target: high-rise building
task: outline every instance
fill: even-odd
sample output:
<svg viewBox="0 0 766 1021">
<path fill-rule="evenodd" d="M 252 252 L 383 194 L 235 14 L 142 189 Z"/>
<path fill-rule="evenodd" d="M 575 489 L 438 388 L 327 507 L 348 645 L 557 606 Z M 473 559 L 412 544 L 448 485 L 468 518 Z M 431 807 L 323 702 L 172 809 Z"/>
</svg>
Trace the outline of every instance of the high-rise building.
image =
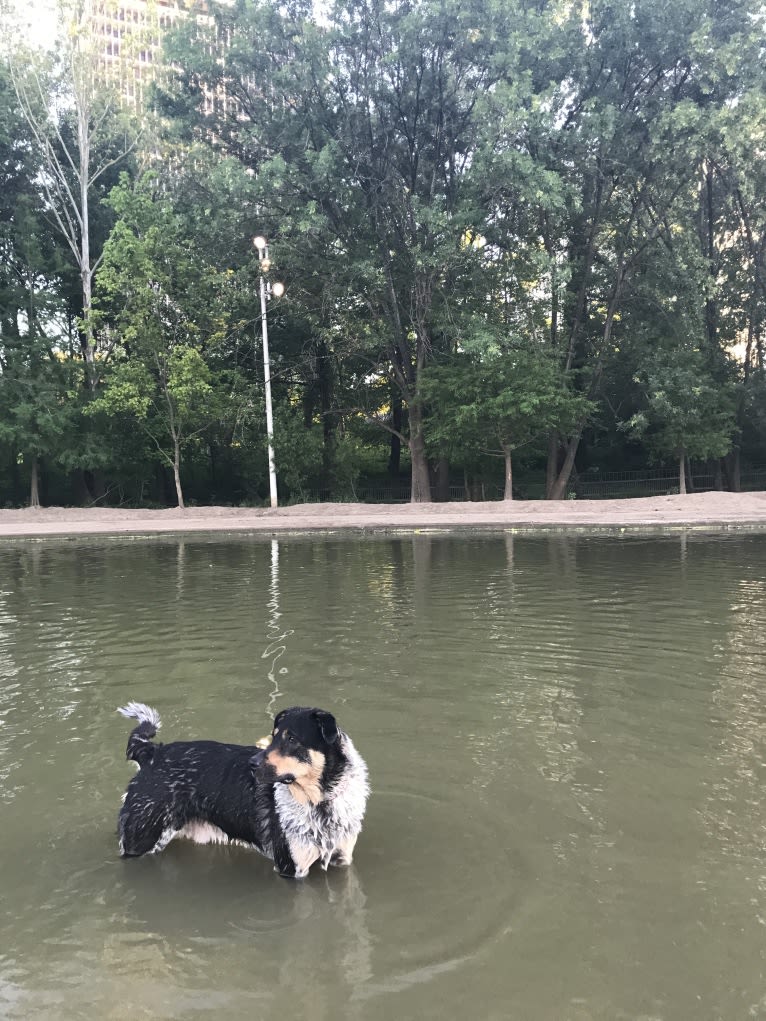
<svg viewBox="0 0 766 1021">
<path fill-rule="evenodd" d="M 164 34 L 180 20 L 191 16 L 201 20 L 209 18 L 204 0 L 181 2 L 177 0 L 93 0 L 91 17 L 98 64 L 107 79 L 117 84 L 119 93 L 127 105 L 135 108 L 142 106 L 147 85 L 162 72 L 162 42 Z"/>
</svg>

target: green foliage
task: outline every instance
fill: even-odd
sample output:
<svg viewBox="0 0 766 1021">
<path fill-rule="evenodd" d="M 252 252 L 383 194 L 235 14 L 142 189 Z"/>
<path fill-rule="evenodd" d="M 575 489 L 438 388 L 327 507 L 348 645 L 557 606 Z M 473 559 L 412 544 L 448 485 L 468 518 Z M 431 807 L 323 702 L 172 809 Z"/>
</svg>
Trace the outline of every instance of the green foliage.
<svg viewBox="0 0 766 1021">
<path fill-rule="evenodd" d="M 65 445 L 67 412 L 65 401 L 67 389 L 67 367 L 38 349 L 36 359 L 28 359 L 20 352 L 13 352 L 6 348 L 3 369 L 0 379 L 0 441 L 27 455 L 43 456 L 54 459 Z"/>
<path fill-rule="evenodd" d="M 323 441 L 321 429 L 316 426 L 307 428 L 302 420 L 299 409 L 282 406 L 277 412 L 274 425 L 275 445 L 275 459 L 279 483 L 285 487 L 292 502 L 304 501 L 308 492 L 317 489 L 319 485 L 322 460 L 322 445 Z"/>
<path fill-rule="evenodd" d="M 373 413 L 370 364 L 398 390 L 409 409 L 409 437 L 413 460 L 424 457 L 416 397 L 420 372 L 434 350 L 449 350 L 458 330 L 475 315 L 477 330 L 488 311 L 479 295 L 488 291 L 494 267 L 488 253 L 466 241 L 489 212 L 488 195 L 482 195 L 485 164 L 492 159 L 494 129 L 486 118 L 488 100 L 502 78 L 503 48 L 511 28 L 510 13 L 500 4 L 469 6 L 425 0 L 418 4 L 339 4 L 329 10 L 321 28 L 300 4 L 277 10 L 256 3 L 219 11 L 222 33 L 231 38 L 224 76 L 240 98 L 242 115 L 235 129 L 224 110 L 196 121 L 200 137 L 213 129 L 231 154 L 235 153 L 254 171 L 253 190 L 266 213 L 263 228 L 268 234 L 269 219 L 280 226 L 272 254 L 288 270 L 292 301 L 299 302 L 313 330 L 330 332 L 339 357 L 366 365 L 355 386 L 357 408 Z M 223 83 L 207 56 L 210 39 L 193 42 L 185 35 L 173 52 L 181 67 L 176 104 L 192 99 L 202 79 L 213 91 Z"/>
<path fill-rule="evenodd" d="M 705 364 L 704 355 L 698 350 L 677 350 L 658 352 L 651 364 L 637 378 L 645 399 L 644 407 L 630 418 L 624 426 L 627 431 L 644 439 L 652 452 L 660 458 L 685 454 L 692 458 L 724 457 L 731 450 L 735 428 L 735 396 L 733 387 L 716 381 Z"/>
<path fill-rule="evenodd" d="M 766 87 L 761 8 L 750 0 L 699 0 L 530 4 L 515 0 L 345 0 L 328 5 L 319 24 L 303 0 L 278 5 L 245 0 L 211 6 L 209 20 L 180 19 L 167 44 L 175 83 L 154 101 L 166 118 L 145 117 L 146 151 L 125 161 L 127 122 L 109 109 L 108 93 L 90 95 L 96 178 L 90 183 L 90 270 L 101 256 L 86 333 L 78 332 L 86 299 L 80 263 L 54 215 L 52 159 L 58 156 L 69 186 L 77 182 L 78 125 L 63 66 L 36 64 L 17 81 L 39 83 L 26 97 L 52 145 L 32 145 L 9 73 L 0 69 L 0 467 L 36 456 L 56 472 L 102 469 L 121 491 L 127 476 L 159 502 L 167 497 L 158 461 L 191 487 L 195 498 L 258 499 L 267 482 L 257 263 L 251 235 L 269 236 L 273 279 L 285 280 L 286 297 L 269 305 L 277 466 L 284 493 L 294 500 L 319 489 L 350 494 L 360 476 L 398 471 L 390 436 L 398 433 L 421 495 L 427 490 L 428 460 L 447 457 L 471 476 L 485 471 L 489 456 L 519 450 L 549 451 L 559 493 L 572 466 L 671 456 L 718 457 L 737 448 L 754 461 L 765 457 L 766 301 Z M 91 355 L 87 389 L 75 373 L 87 348 Z"/>
<path fill-rule="evenodd" d="M 105 246 L 99 277 L 98 323 L 101 329 L 115 332 L 122 354 L 105 373 L 102 393 L 90 404 L 89 414 L 130 415 L 145 429 L 168 465 L 176 466 L 180 449 L 194 439 L 200 431 L 225 414 L 224 386 L 211 367 L 210 356 L 225 334 L 228 316 L 226 301 L 229 277 L 204 261 L 186 237 L 182 217 L 157 187 L 157 178 L 148 174 L 134 188 L 125 176 L 109 197 L 118 220 Z"/>
<path fill-rule="evenodd" d="M 515 450 L 551 429 L 567 430 L 578 419 L 587 417 L 593 410 L 592 404 L 569 387 L 556 362 L 544 349 L 516 346 L 482 357 L 461 353 L 425 371 L 421 383 L 421 395 L 429 410 L 431 448 L 434 454 L 446 454 L 465 463 L 477 458 L 482 453 L 501 453 L 506 449 Z"/>
</svg>

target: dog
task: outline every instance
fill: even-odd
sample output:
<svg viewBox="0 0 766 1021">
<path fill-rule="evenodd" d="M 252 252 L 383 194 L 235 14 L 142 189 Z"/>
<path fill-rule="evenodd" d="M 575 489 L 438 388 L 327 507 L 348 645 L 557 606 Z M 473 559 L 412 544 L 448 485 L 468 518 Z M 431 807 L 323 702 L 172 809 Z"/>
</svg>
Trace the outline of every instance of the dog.
<svg viewBox="0 0 766 1021">
<path fill-rule="evenodd" d="M 363 823 L 369 790 L 367 766 L 348 736 L 338 728 L 334 715 L 317 708 L 292 707 L 282 710 L 275 719 L 267 748 L 199 740 L 155 744 L 152 740 L 162 725 L 156 709 L 131 701 L 117 712 L 138 722 L 129 737 L 125 756 L 139 766 L 125 793 L 118 823 L 120 854 L 126 858 L 161 852 L 176 836 L 202 843 L 233 843 L 253 848 L 274 862 L 274 870 L 284 877 L 303 879 L 317 860 L 323 868 L 351 865 L 354 848 Z"/>
</svg>

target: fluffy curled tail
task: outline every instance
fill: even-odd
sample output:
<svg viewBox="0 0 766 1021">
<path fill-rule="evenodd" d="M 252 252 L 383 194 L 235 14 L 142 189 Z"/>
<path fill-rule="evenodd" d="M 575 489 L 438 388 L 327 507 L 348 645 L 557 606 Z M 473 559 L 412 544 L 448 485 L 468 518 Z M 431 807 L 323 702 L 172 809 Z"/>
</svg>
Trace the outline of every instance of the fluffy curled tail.
<svg viewBox="0 0 766 1021">
<path fill-rule="evenodd" d="M 158 711 L 144 704 L 131 701 L 117 710 L 123 716 L 137 720 L 138 724 L 131 733 L 128 742 L 126 752 L 126 758 L 137 762 L 139 766 L 143 766 L 152 760 L 155 745 L 151 745 L 151 740 L 162 726 Z"/>
</svg>

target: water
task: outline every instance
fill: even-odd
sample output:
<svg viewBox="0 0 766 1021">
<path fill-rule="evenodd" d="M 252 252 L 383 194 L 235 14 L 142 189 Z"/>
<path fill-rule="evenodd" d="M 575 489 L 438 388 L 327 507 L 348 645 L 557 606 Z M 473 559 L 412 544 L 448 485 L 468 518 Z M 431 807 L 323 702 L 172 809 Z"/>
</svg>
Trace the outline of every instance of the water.
<svg viewBox="0 0 766 1021">
<path fill-rule="evenodd" d="M 26 1019 L 247 1017 L 383 1019 L 715 1019 L 766 1018 L 766 812 L 766 537 L 595 539 L 418 536 L 411 539 L 271 541 L 215 538 L 5 543 L 0 562 L 0 1016 Z M 132 697 L 161 710 L 164 740 L 198 737 L 250 742 L 267 732 L 274 709 L 294 703 L 332 708 L 369 763 L 374 791 L 353 866 L 292 884 L 273 875 L 270 863 L 242 849 L 174 843 L 160 856 L 125 863 L 117 858 L 115 824 L 120 795 L 133 772 L 123 758 L 129 727 L 114 709 Z"/>
</svg>

